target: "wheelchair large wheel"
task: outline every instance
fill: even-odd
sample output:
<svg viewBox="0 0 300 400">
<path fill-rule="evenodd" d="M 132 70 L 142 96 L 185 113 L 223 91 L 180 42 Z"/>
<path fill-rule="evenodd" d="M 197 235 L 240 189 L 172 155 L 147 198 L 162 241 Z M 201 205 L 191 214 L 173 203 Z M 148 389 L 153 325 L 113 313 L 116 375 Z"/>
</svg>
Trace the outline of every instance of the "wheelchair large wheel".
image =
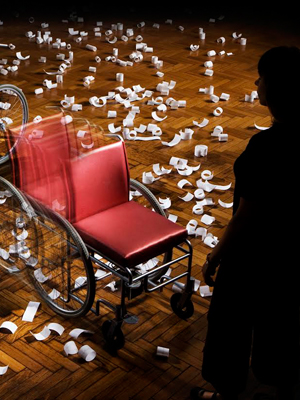
<svg viewBox="0 0 300 400">
<path fill-rule="evenodd" d="M 18 273 L 24 271 L 23 280 L 28 277 L 43 300 L 57 313 L 65 317 L 79 317 L 85 315 L 91 308 L 95 295 L 95 280 L 88 252 L 80 237 L 71 224 L 58 214 L 47 211 L 31 200 L 31 202 L 9 182 L 0 177 L 0 191 L 1 227 L 0 234 L 1 238 L 0 263 L 9 272 L 14 272 Z"/>
<path fill-rule="evenodd" d="M 142 199 L 141 201 L 139 196 L 133 199 L 137 201 L 143 205 L 147 207 L 151 207 L 153 211 L 154 211 L 165 217 L 166 217 L 166 213 L 152 192 L 144 185 L 136 180 L 130 179 L 130 187 L 132 191 L 140 192 Z M 149 275 L 149 281 L 157 281 L 168 271 L 168 267 Z M 166 263 L 172 259 L 172 252 L 167 252 L 162 255 L 159 260 L 160 264 Z"/>
<path fill-rule="evenodd" d="M 38 264 L 32 267 L 27 270 L 34 285 L 40 295 L 55 312 L 65 317 L 80 317 L 84 315 L 91 309 L 95 296 L 95 279 L 92 265 L 86 246 L 77 232 L 67 220 L 60 215 L 54 212 L 50 212 L 43 207 L 35 206 L 36 216 L 35 223 L 39 233 L 38 240 Z"/>
<path fill-rule="evenodd" d="M 14 150 L 17 142 L 15 142 L 14 147 L 10 149 L 8 148 L 6 140 L 6 132 L 7 128 L 12 129 L 18 127 L 19 129 L 18 135 L 21 137 L 23 135 L 26 125 L 28 121 L 28 105 L 25 97 L 22 91 L 17 87 L 13 85 L 9 84 L 0 85 L 0 164 L 5 163 L 9 158 L 9 152 Z"/>
</svg>

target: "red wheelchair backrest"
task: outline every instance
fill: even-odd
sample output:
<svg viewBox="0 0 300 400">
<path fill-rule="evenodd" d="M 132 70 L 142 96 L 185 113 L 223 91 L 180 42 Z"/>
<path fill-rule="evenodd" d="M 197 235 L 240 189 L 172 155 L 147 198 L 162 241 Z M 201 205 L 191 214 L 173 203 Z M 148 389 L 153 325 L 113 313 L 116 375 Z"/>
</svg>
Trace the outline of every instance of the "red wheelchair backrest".
<svg viewBox="0 0 300 400">
<path fill-rule="evenodd" d="M 44 119 L 39 124 L 31 123 L 27 124 L 23 137 L 16 141 L 17 136 L 17 132 L 10 132 L 10 145 L 16 142 L 16 146 L 11 154 L 14 184 L 24 192 L 52 210 L 59 212 L 72 222 L 75 222 L 129 200 L 129 172 L 125 147 L 122 141 L 106 145 L 84 154 L 79 155 L 76 143 L 75 131 L 62 123 L 64 115 L 60 113 Z"/>
<path fill-rule="evenodd" d="M 129 170 L 124 142 L 120 141 L 99 148 L 91 152 L 70 161 L 67 167 L 69 172 L 68 175 L 72 182 L 72 221 L 76 222 L 95 214 L 130 200 L 129 199 Z"/>
</svg>

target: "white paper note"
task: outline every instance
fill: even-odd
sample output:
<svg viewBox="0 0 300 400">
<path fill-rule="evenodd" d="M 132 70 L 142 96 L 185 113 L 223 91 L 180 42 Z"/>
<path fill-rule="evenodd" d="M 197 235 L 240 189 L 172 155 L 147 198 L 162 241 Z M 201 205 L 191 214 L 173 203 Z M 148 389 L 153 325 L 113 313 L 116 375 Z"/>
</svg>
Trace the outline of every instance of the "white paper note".
<svg viewBox="0 0 300 400">
<path fill-rule="evenodd" d="M 93 334 L 94 332 L 89 330 L 77 328 L 75 328 L 68 334 L 75 339 L 77 339 L 79 336 L 80 335 L 84 333 Z"/>
<path fill-rule="evenodd" d="M 46 339 L 50 336 L 51 332 L 49 328 L 46 326 L 45 326 L 42 331 L 36 334 L 31 331 L 30 332 L 35 338 L 36 340 L 41 341 L 45 340 Z"/>
<path fill-rule="evenodd" d="M 79 349 L 78 353 L 85 361 L 89 362 L 95 359 L 96 355 L 97 355 L 95 351 L 89 346 L 88 345 L 84 345 Z"/>
<path fill-rule="evenodd" d="M 73 355 L 78 353 L 78 349 L 75 342 L 73 341 L 68 341 L 64 346 L 64 350 L 67 356 L 69 355 Z"/>
<path fill-rule="evenodd" d="M 4 321 L 0 326 L 0 331 L 3 333 L 5 333 L 6 330 L 9 330 L 13 335 L 17 329 L 18 328 L 16 324 L 10 321 Z"/>
<path fill-rule="evenodd" d="M 23 321 L 32 322 L 34 318 L 38 308 L 40 304 L 39 302 L 31 301 L 30 301 L 23 315 L 22 319 Z"/>
</svg>

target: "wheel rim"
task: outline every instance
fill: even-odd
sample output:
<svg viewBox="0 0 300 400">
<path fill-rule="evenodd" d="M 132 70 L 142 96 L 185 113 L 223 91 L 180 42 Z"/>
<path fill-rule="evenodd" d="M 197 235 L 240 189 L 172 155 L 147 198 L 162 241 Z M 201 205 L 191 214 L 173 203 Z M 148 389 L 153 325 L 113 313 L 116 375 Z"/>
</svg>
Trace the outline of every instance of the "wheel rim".
<svg viewBox="0 0 300 400">
<path fill-rule="evenodd" d="M 22 91 L 18 88 L 16 86 L 7 84 L 8 85 L 0 85 L 0 164 L 5 163 L 9 158 L 9 153 L 15 148 L 16 142 L 10 149 L 7 142 L 6 133 L 6 129 L 13 129 L 18 127 L 18 134 L 20 137 L 23 135 L 26 125 L 28 121 L 28 105 L 25 97 Z"/>
</svg>

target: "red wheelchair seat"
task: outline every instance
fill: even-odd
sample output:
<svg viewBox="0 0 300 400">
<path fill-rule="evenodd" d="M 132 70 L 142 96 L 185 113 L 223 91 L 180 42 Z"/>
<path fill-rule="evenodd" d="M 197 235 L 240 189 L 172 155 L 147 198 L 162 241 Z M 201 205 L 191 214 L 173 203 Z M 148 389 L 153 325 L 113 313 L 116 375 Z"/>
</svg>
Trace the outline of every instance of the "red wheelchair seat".
<svg viewBox="0 0 300 400">
<path fill-rule="evenodd" d="M 166 218 L 156 213 L 133 201 L 128 201 L 76 222 L 74 226 L 85 242 L 97 250 L 102 254 L 106 255 L 119 264 L 125 267 L 131 267 L 147 261 L 152 258 L 181 243 L 187 238 L 187 233 L 186 229 L 170 221 Z"/>
</svg>

